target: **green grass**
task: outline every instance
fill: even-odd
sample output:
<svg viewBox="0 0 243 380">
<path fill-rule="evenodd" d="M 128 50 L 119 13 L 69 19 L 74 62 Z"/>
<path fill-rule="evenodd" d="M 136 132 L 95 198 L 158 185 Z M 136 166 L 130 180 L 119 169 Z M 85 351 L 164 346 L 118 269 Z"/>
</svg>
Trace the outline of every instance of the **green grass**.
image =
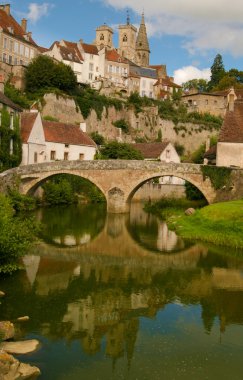
<svg viewBox="0 0 243 380">
<path fill-rule="evenodd" d="M 170 216 L 168 219 L 169 227 L 173 229 L 182 237 L 188 239 L 196 239 L 220 245 L 230 246 L 236 248 L 243 248 L 243 200 L 237 200 L 239 201 L 223 202 L 207 206 L 199 210 L 197 210 L 195 214 L 191 216 L 186 216 L 183 214 Z"/>
</svg>

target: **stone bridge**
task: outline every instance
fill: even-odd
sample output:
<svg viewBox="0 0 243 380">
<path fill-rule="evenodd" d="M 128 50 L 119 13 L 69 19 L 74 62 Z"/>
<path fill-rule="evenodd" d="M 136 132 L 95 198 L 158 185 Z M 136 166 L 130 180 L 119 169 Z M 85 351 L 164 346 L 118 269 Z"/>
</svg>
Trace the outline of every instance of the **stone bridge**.
<svg viewBox="0 0 243 380">
<path fill-rule="evenodd" d="M 105 196 L 107 203 L 107 211 L 113 213 L 124 213 L 129 211 L 131 199 L 139 187 L 149 180 L 160 177 L 167 176 L 175 176 L 185 180 L 193 184 L 202 192 L 209 204 L 218 201 L 243 198 L 243 170 L 237 169 L 232 169 L 230 188 L 217 190 L 214 189 L 209 178 L 204 179 L 200 165 L 184 163 L 180 164 L 151 161 L 115 160 L 98 160 L 96 161 L 60 161 L 16 167 L 0 174 L 0 191 L 5 192 L 7 188 L 18 184 L 19 191 L 24 194 L 30 194 L 36 190 L 42 183 L 52 176 L 59 174 L 72 174 L 87 179 L 97 186 Z"/>
</svg>

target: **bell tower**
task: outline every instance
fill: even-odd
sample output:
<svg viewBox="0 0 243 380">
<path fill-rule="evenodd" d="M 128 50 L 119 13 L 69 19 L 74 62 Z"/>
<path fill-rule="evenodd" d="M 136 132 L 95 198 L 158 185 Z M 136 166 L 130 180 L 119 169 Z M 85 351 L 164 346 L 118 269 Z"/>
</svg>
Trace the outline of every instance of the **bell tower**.
<svg viewBox="0 0 243 380">
<path fill-rule="evenodd" d="M 150 56 L 150 50 L 149 45 L 146 28 L 144 16 L 143 12 L 136 43 L 136 64 L 140 66 L 147 67 L 149 66 Z"/>
<path fill-rule="evenodd" d="M 113 29 L 107 25 L 105 24 L 96 29 L 96 42 L 95 42 L 98 49 L 99 50 L 100 50 L 104 47 L 111 49 L 113 48 Z"/>
<path fill-rule="evenodd" d="M 132 61 L 133 62 L 135 62 L 136 54 L 136 35 L 137 31 L 136 27 L 131 24 L 130 21 L 130 17 L 128 11 L 127 13 L 127 23 L 124 25 L 119 25 L 119 42 L 118 53 L 122 56 Z"/>
</svg>

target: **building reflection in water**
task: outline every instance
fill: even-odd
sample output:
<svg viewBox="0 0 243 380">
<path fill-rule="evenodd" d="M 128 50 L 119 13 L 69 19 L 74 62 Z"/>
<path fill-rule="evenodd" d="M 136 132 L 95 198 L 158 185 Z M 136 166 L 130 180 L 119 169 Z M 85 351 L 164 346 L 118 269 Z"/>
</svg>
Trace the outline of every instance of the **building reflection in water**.
<svg viewBox="0 0 243 380">
<path fill-rule="evenodd" d="M 106 342 L 105 351 L 107 356 L 115 360 L 121 357 L 126 357 L 128 366 L 130 366 L 137 341 L 141 317 L 153 318 L 170 304 L 178 302 L 182 305 L 201 305 L 201 319 L 205 330 L 210 334 L 217 318 L 220 322 L 220 331 L 224 332 L 229 324 L 243 324 L 243 260 L 222 257 L 217 253 L 208 252 L 208 248 L 200 244 L 195 244 L 188 247 L 170 231 L 164 223 L 153 219 L 136 206 L 130 216 L 109 215 L 103 229 L 97 234 L 93 234 L 94 238 L 78 247 L 70 248 L 59 248 L 53 245 L 41 244 L 32 251 L 31 255 L 23 258 L 26 271 L 25 278 L 21 277 L 24 286 L 17 287 L 15 307 L 19 315 L 28 312 L 18 299 L 18 294 L 24 288 L 30 304 L 34 331 L 39 331 L 50 339 L 64 338 L 68 341 L 79 340 L 86 354 L 92 355 L 100 351 L 104 337 Z M 147 241 L 155 235 L 154 243 L 151 250 Z M 147 230 L 150 225 L 156 226 L 157 234 Z M 46 313 L 46 305 L 53 305 L 51 313 Z M 130 228 L 134 229 L 137 225 L 137 231 L 132 234 Z M 157 250 L 164 251 L 163 255 L 157 255 Z M 140 244 L 145 239 L 146 244 Z"/>
</svg>

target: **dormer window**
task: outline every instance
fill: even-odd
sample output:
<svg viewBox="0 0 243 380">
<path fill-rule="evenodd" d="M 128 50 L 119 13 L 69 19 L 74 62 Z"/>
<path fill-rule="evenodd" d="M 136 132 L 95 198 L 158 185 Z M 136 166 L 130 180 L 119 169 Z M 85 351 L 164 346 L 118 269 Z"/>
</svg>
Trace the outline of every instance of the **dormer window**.
<svg viewBox="0 0 243 380">
<path fill-rule="evenodd" d="M 8 27 L 8 29 L 9 33 L 13 34 L 14 32 L 13 28 L 12 27 Z"/>
<path fill-rule="evenodd" d="M 103 41 L 104 39 L 104 34 L 101 34 L 100 39 L 100 41 Z"/>
<path fill-rule="evenodd" d="M 24 37 L 26 41 L 29 41 L 29 37 L 26 33 L 24 36 Z"/>
</svg>

